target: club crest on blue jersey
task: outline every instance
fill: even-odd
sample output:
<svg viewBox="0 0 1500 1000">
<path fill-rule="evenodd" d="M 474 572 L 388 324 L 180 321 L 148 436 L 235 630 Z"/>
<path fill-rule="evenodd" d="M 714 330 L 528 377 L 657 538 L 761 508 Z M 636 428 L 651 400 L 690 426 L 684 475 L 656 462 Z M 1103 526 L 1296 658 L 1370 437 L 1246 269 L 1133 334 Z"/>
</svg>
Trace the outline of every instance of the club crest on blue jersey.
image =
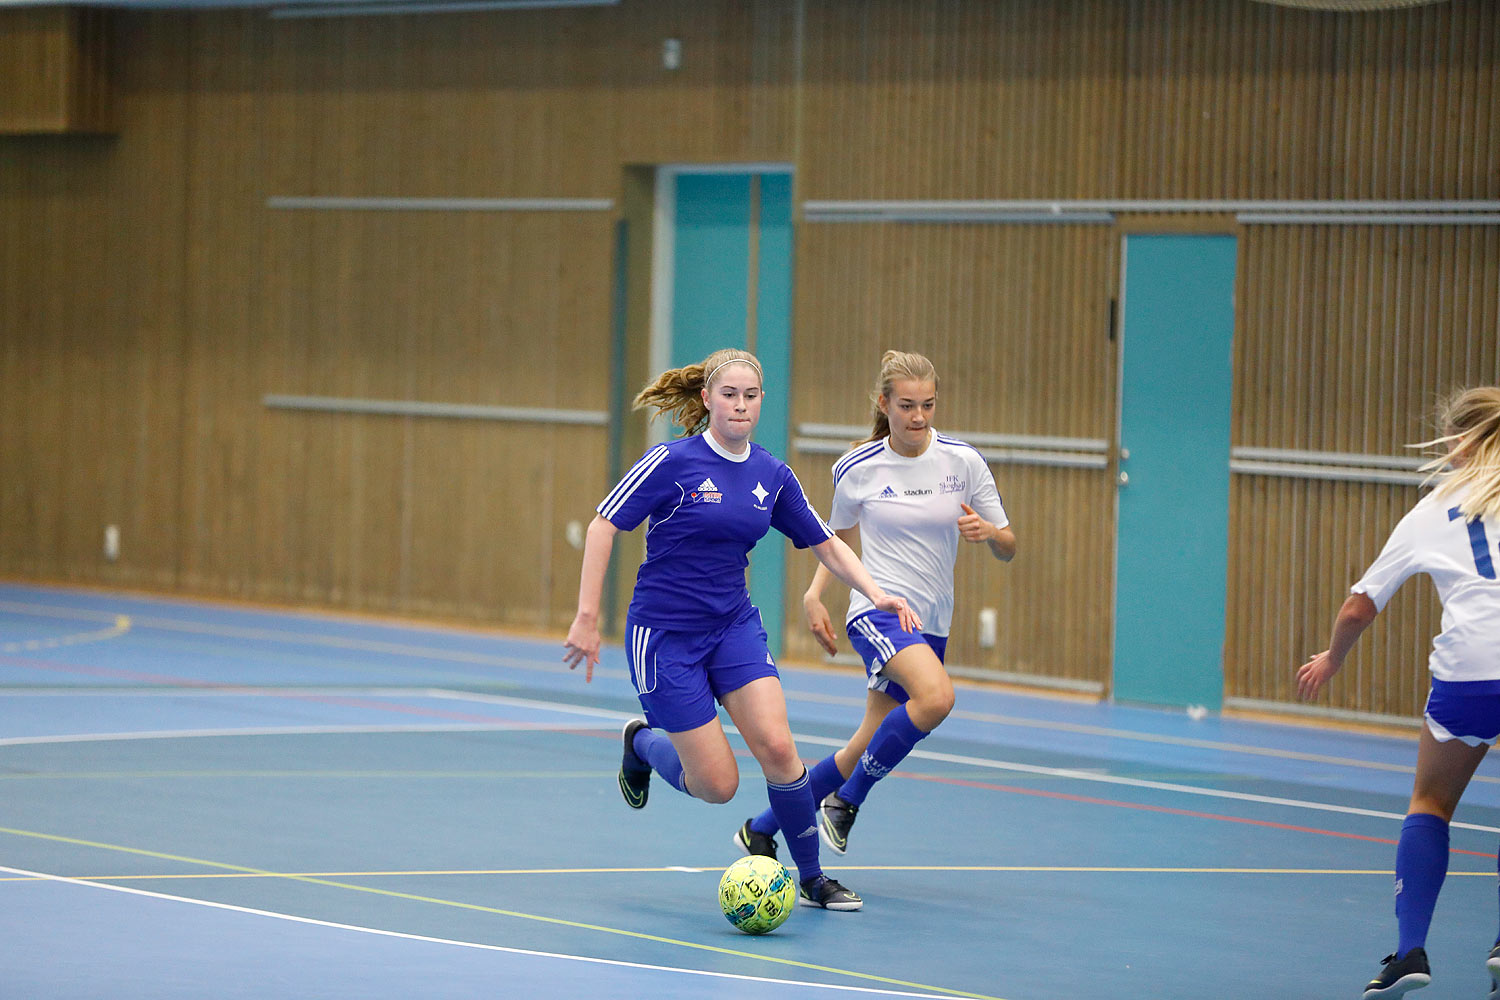
<svg viewBox="0 0 1500 1000">
<path fill-rule="evenodd" d="M 763 486 L 761 482 L 757 481 L 756 486 L 751 492 L 756 499 L 755 508 L 758 510 L 766 510 L 765 501 L 770 494 Z"/>
<path fill-rule="evenodd" d="M 721 503 L 723 495 L 718 489 L 710 477 L 705 479 L 689 496 L 690 501 L 696 503 Z"/>
</svg>

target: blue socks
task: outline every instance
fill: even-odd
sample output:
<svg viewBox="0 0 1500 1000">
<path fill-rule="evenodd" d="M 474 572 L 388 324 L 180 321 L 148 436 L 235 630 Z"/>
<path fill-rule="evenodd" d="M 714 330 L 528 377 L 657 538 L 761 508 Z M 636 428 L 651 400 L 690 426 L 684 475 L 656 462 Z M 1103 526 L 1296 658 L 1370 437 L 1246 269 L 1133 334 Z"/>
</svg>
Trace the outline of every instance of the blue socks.
<svg viewBox="0 0 1500 1000">
<path fill-rule="evenodd" d="M 1396 856 L 1395 907 L 1399 930 L 1398 957 L 1406 955 L 1412 948 L 1424 947 L 1436 902 L 1447 872 L 1449 851 L 1449 824 L 1437 816 L 1421 813 L 1407 815 L 1403 823 Z"/>
<path fill-rule="evenodd" d="M 880 724 L 849 778 L 838 791 L 839 797 L 855 806 L 862 804 L 874 783 L 884 777 L 904 759 L 917 743 L 929 734 L 911 723 L 906 705 L 902 704 L 890 712 Z"/>
<path fill-rule="evenodd" d="M 815 807 L 825 797 L 841 785 L 844 779 L 837 766 L 834 756 L 831 754 L 814 765 L 808 773 L 809 786 Z M 753 831 L 769 836 L 775 835 L 781 827 L 772 809 L 768 808 L 750 821 L 750 826 Z"/>
<path fill-rule="evenodd" d="M 668 737 L 657 733 L 649 728 L 640 728 L 634 735 L 632 742 L 634 752 L 660 776 L 679 791 L 691 795 L 685 784 L 683 766 L 675 748 Z"/>
<path fill-rule="evenodd" d="M 814 803 L 810 789 L 809 773 L 805 770 L 796 781 L 785 785 L 767 782 L 771 810 L 782 829 L 786 831 L 787 846 L 797 869 L 799 882 L 803 882 L 822 874 L 819 858 L 819 838 Z"/>
</svg>

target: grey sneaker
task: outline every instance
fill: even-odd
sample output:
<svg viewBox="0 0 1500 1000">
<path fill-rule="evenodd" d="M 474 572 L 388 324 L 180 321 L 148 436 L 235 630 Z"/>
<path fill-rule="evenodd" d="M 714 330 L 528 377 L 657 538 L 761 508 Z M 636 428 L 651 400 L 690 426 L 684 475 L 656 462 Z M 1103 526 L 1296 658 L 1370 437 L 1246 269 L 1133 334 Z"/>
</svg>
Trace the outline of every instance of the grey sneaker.
<svg viewBox="0 0 1500 1000">
<path fill-rule="evenodd" d="M 649 728 L 643 720 L 633 719 L 626 723 L 622 733 L 623 750 L 621 767 L 618 777 L 620 790 L 626 802 L 631 808 L 640 809 L 644 807 L 648 799 L 651 768 L 634 752 L 633 741 L 635 733 L 641 729 Z"/>
<path fill-rule="evenodd" d="M 846 853 L 848 837 L 858 812 L 858 807 L 842 799 L 835 793 L 829 793 L 818 807 L 820 835 L 825 844 L 836 853 L 842 855 Z"/>
<path fill-rule="evenodd" d="M 1492 981 L 1492 987 L 1487 1000 L 1500 1000 L 1500 942 L 1489 953 L 1486 965 Z"/>
<path fill-rule="evenodd" d="M 747 819 L 740 829 L 733 836 L 733 842 L 747 855 L 758 855 L 777 860 L 778 845 L 775 839 L 769 835 L 760 833 L 751 828 L 751 820 Z"/>
<path fill-rule="evenodd" d="M 838 911 L 853 911 L 861 909 L 863 904 L 861 897 L 835 880 L 825 875 L 820 875 L 799 883 L 799 904 Z"/>
</svg>

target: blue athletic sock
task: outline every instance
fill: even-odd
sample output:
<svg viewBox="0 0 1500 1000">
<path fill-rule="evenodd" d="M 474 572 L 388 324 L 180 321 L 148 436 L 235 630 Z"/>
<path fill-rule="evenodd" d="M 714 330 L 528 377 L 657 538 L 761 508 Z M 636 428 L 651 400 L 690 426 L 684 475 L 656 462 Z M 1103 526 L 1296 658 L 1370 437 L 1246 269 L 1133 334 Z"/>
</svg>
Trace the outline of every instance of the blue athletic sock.
<svg viewBox="0 0 1500 1000">
<path fill-rule="evenodd" d="M 1449 849 L 1449 823 L 1434 815 L 1415 813 L 1407 816 L 1403 824 L 1396 857 L 1395 906 L 1399 932 L 1398 957 L 1406 955 L 1412 948 L 1424 947 L 1437 899 L 1447 872 Z"/>
<path fill-rule="evenodd" d="M 767 787 L 770 806 L 781 828 L 787 832 L 785 839 L 801 882 L 822 874 L 819 858 L 819 839 L 808 773 L 805 769 L 803 773 L 796 781 L 784 785 L 767 781 Z"/>
<path fill-rule="evenodd" d="M 682 762 L 669 738 L 644 727 L 636 731 L 632 741 L 633 748 L 637 756 L 647 763 L 654 771 L 675 788 L 686 794 L 691 795 L 685 784 Z"/>
<path fill-rule="evenodd" d="M 916 743 L 929 734 L 912 724 L 907 711 L 907 706 L 903 704 L 892 710 L 880 724 L 849 778 L 838 790 L 839 797 L 856 806 L 862 804 L 874 783 L 884 777 L 906 757 Z"/>
<path fill-rule="evenodd" d="M 843 783 L 844 779 L 837 766 L 834 755 L 830 755 L 817 763 L 808 771 L 809 785 L 815 806 L 829 793 L 833 791 Z M 772 809 L 768 808 L 750 821 L 750 826 L 753 831 L 772 837 L 781 829 Z"/>
</svg>

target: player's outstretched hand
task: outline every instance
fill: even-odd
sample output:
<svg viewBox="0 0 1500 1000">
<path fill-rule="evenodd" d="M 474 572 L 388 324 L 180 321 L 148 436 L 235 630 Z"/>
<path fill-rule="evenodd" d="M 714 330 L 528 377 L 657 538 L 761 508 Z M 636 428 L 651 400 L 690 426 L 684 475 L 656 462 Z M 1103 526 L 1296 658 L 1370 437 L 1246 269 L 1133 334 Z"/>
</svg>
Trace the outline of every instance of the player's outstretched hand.
<svg viewBox="0 0 1500 1000">
<path fill-rule="evenodd" d="M 578 616 L 571 625 L 565 642 L 563 659 L 568 665 L 570 670 L 575 669 L 580 662 L 586 662 L 586 683 L 591 682 L 594 668 L 598 661 L 601 641 L 597 623 Z"/>
<path fill-rule="evenodd" d="M 1315 697 L 1323 687 L 1340 669 L 1341 664 L 1335 664 L 1330 656 L 1327 650 L 1315 655 L 1297 670 L 1298 695 L 1303 700 L 1309 700 Z"/>
<path fill-rule="evenodd" d="M 882 595 L 879 599 L 871 601 L 878 609 L 897 615 L 903 630 L 909 632 L 920 631 L 924 625 L 917 614 L 907 603 L 903 597 L 892 595 Z"/>
<path fill-rule="evenodd" d="M 958 519 L 957 524 L 962 538 L 967 541 L 977 543 L 990 541 L 994 536 L 994 525 L 975 512 L 968 504 L 962 503 L 963 516 Z"/>
<path fill-rule="evenodd" d="M 826 608 L 819 598 L 804 597 L 804 610 L 810 632 L 822 648 L 831 656 L 837 653 L 837 644 L 831 620 Z"/>
</svg>

